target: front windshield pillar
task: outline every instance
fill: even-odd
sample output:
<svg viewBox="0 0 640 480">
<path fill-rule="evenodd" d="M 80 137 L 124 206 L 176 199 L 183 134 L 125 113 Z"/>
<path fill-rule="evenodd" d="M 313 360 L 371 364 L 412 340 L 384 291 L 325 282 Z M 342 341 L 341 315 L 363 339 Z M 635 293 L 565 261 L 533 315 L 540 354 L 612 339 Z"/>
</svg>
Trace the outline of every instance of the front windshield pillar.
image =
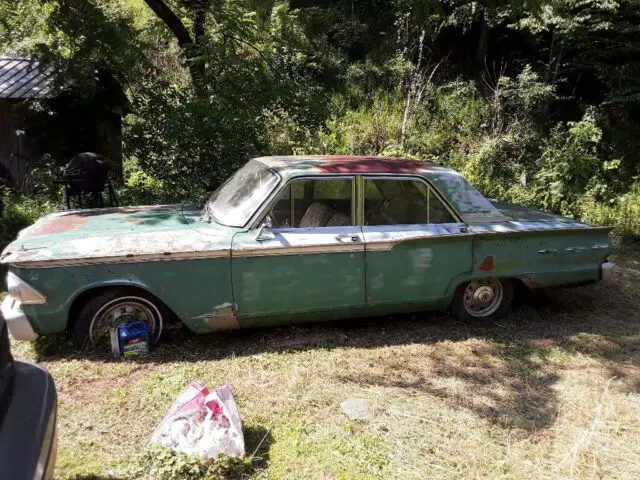
<svg viewBox="0 0 640 480">
<path fill-rule="evenodd" d="M 203 215 L 207 219 L 226 226 L 241 228 L 245 226 L 253 215 L 280 183 L 279 176 L 263 164 L 255 160 L 251 160 L 236 172 L 211 195 L 204 208 Z"/>
</svg>

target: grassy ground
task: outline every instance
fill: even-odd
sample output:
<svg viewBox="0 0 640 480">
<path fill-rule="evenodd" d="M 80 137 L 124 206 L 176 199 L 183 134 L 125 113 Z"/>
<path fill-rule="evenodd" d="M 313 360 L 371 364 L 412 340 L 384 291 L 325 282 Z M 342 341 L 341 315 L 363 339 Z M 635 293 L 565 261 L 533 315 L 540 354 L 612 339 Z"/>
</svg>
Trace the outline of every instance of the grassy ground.
<svg viewBox="0 0 640 480">
<path fill-rule="evenodd" d="M 549 293 L 525 299 L 506 320 L 485 324 L 462 324 L 444 315 L 430 314 L 344 323 L 241 332 L 191 338 L 160 346 L 146 362 L 113 362 L 106 358 L 86 357 L 58 343 L 14 344 L 17 357 L 41 362 L 54 376 L 59 391 L 59 444 L 56 478 L 120 478 L 130 465 L 146 465 L 141 452 L 148 437 L 178 392 L 193 380 L 212 387 L 232 383 L 243 419 L 248 453 L 255 454 L 236 475 L 257 478 L 453 478 L 484 477 L 517 478 L 640 478 L 640 256 L 637 252 L 619 256 L 615 280 L 610 284 Z M 376 414 L 371 421 L 350 421 L 341 411 L 340 402 L 353 397 L 366 399 Z"/>
</svg>

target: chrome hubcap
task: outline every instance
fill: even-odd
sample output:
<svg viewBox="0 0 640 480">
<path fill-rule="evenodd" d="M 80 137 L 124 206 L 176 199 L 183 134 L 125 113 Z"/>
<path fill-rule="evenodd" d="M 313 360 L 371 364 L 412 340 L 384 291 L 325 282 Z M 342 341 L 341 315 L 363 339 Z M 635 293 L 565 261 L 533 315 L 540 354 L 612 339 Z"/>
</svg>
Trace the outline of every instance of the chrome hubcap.
<svg viewBox="0 0 640 480">
<path fill-rule="evenodd" d="M 154 305 L 143 298 L 135 297 L 128 297 L 124 298 L 119 298 L 107 303 L 96 313 L 91 322 L 89 333 L 91 343 L 95 346 L 102 347 L 106 347 L 110 345 L 110 329 L 119 327 L 135 320 L 144 321 L 149 326 L 150 340 L 156 340 L 155 335 L 159 336 L 162 326 L 161 316 L 158 310 Z"/>
<path fill-rule="evenodd" d="M 499 307 L 502 302 L 504 293 L 501 282 L 495 279 L 488 278 L 474 280 L 466 287 L 463 297 L 463 301 L 465 309 L 471 316 L 478 317 L 486 317 L 494 313 Z"/>
</svg>

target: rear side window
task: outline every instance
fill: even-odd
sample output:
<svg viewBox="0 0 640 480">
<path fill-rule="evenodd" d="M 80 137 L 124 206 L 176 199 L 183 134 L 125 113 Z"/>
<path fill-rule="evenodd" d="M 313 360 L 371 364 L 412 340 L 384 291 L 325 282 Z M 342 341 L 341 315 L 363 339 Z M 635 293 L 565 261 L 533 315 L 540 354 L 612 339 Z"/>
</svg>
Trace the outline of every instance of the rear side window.
<svg viewBox="0 0 640 480">
<path fill-rule="evenodd" d="M 403 179 L 364 179 L 364 211 L 365 225 L 395 225 L 456 223 L 457 221 L 450 211 L 430 186 L 419 180 Z"/>
</svg>

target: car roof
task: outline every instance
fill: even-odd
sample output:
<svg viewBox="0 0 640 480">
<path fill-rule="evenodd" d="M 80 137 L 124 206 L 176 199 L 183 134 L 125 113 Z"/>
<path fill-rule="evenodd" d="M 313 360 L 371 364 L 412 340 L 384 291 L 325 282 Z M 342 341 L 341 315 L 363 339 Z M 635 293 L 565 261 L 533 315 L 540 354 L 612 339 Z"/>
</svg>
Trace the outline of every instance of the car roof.
<svg viewBox="0 0 640 480">
<path fill-rule="evenodd" d="M 429 170 L 449 170 L 442 167 L 438 167 L 429 162 L 400 158 L 377 156 L 333 155 L 297 155 L 293 156 L 271 156 L 255 158 L 254 160 L 286 176 L 304 174 L 408 174 L 424 173 Z"/>
</svg>

